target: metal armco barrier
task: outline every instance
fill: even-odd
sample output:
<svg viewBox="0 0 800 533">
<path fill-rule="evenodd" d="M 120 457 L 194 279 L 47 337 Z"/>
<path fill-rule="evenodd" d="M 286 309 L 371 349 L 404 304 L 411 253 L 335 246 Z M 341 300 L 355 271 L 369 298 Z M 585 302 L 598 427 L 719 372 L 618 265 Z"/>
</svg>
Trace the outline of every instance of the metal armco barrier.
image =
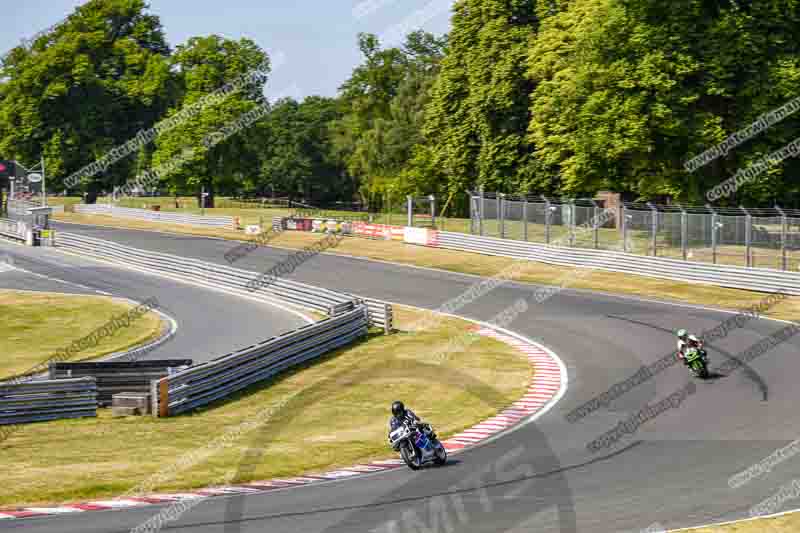
<svg viewBox="0 0 800 533">
<path fill-rule="evenodd" d="M 177 415 L 226 397 L 251 385 L 271 377 L 287 369 L 346 345 L 367 333 L 368 325 L 366 310 L 362 305 L 350 312 L 318 322 L 239 351 L 218 358 L 213 361 L 195 366 L 152 383 L 151 397 L 153 413 L 160 417 Z"/>
<path fill-rule="evenodd" d="M 390 334 L 393 329 L 393 312 L 391 304 L 374 300 L 365 300 L 369 313 L 373 317 L 372 324 L 382 328 L 386 334 Z"/>
<path fill-rule="evenodd" d="M 78 204 L 73 207 L 75 213 L 84 214 L 100 214 L 114 217 L 131 218 L 155 222 L 160 222 L 176 224 L 215 227 L 230 229 L 238 229 L 234 217 L 224 216 L 205 216 L 153 211 L 142 209 L 117 207 L 107 204 L 92 204 L 88 205 Z"/>
<path fill-rule="evenodd" d="M 175 275 L 202 285 L 225 288 L 233 292 L 249 295 L 269 301 L 277 300 L 300 307 L 320 310 L 328 314 L 329 318 L 231 354 L 220 357 L 211 362 L 191 367 L 174 375 L 151 381 L 152 412 L 158 416 L 169 416 L 179 414 L 226 397 L 232 393 L 272 376 L 281 371 L 345 345 L 366 334 L 371 325 L 380 326 L 387 332 L 391 330 L 392 316 L 391 305 L 279 278 L 257 291 L 248 291 L 245 286 L 259 274 L 226 266 L 119 245 L 112 242 L 61 232 L 57 241 L 58 246 L 90 256 L 127 265 L 133 265 L 150 272 Z"/>
<path fill-rule="evenodd" d="M 123 392 L 142 392 L 149 393 L 151 388 L 151 381 L 162 378 L 192 365 L 192 359 L 176 359 L 172 360 L 143 361 L 135 362 L 81 362 L 77 363 L 61 362 L 51 362 L 49 366 L 49 380 L 60 380 L 83 377 L 92 377 L 96 380 L 97 398 L 97 406 L 104 407 L 112 405 L 112 395 Z"/>
<path fill-rule="evenodd" d="M 108 241 L 86 237 L 65 232 L 58 234 L 56 242 L 57 246 L 99 258 L 127 265 L 133 265 L 145 270 L 157 273 L 168 274 L 209 286 L 226 288 L 230 291 L 271 302 L 287 303 L 299 308 L 310 308 L 332 315 L 337 315 L 353 308 L 353 301 L 359 299 L 352 295 L 338 292 L 284 279 L 278 278 L 255 291 L 247 290 L 247 284 L 258 277 L 259 273 L 193 259 L 148 251 L 121 245 Z M 380 313 L 379 309 L 375 307 L 375 314 L 370 313 L 370 321 L 381 326 L 385 318 Z"/>
<path fill-rule="evenodd" d="M 26 223 L 20 221 L 5 219 L 0 219 L 0 235 L 9 238 L 32 244 L 32 234 Z"/>
<path fill-rule="evenodd" d="M 353 298 L 348 295 L 300 283 L 279 278 L 255 291 L 248 290 L 247 284 L 258 277 L 259 273 L 183 257 L 148 251 L 117 244 L 113 242 L 81 236 L 69 233 L 58 233 L 56 245 L 103 259 L 134 266 L 158 273 L 167 274 L 204 284 L 224 288 L 270 302 L 277 300 L 300 307 L 310 308 L 326 313 L 339 311 L 351 304 Z"/>
<path fill-rule="evenodd" d="M 511 240 L 440 231 L 437 247 L 534 261 L 563 266 L 578 267 L 682 281 L 703 283 L 717 286 L 765 292 L 781 291 L 793 295 L 800 295 L 800 274 L 775 270 L 709 264 L 602 250 L 556 247 Z"/>
<path fill-rule="evenodd" d="M 90 377 L 49 381 L 32 381 L 24 383 L 0 385 L 0 425 L 18 424 L 69 418 L 95 417 L 97 405 L 96 396 L 97 392 L 95 379 Z"/>
</svg>

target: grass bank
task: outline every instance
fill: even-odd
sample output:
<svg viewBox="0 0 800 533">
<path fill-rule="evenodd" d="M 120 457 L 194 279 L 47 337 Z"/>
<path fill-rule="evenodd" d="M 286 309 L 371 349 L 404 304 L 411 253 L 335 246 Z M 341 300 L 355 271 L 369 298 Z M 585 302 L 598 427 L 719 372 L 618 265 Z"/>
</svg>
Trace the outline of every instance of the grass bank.
<svg viewBox="0 0 800 533">
<path fill-rule="evenodd" d="M 728 525 L 699 528 L 687 530 L 679 530 L 683 533 L 761 533 L 765 532 L 776 533 L 795 533 L 800 531 L 800 513 L 797 512 L 772 518 L 765 518 L 740 522 Z"/>
<path fill-rule="evenodd" d="M 104 325 L 107 321 L 134 308 L 126 302 L 102 296 L 91 296 L 0 290 L 0 354 L 0 379 L 26 372 L 54 356 L 57 350 L 66 348 L 74 341 L 81 339 Z M 130 322 L 130 326 L 117 330 L 113 335 L 102 338 L 97 345 L 80 352 L 74 361 L 95 358 L 143 344 L 159 337 L 162 331 L 162 320 L 156 313 L 151 312 Z"/>
<path fill-rule="evenodd" d="M 0 444 L 0 465 L 5 481 L 0 488 L 0 506 L 76 501 L 121 495 L 144 485 L 144 492 L 183 490 L 210 485 L 237 469 L 249 447 L 264 449 L 262 454 L 248 458 L 252 463 L 236 481 L 258 480 L 320 471 L 374 459 L 396 457 L 386 443 L 390 402 L 401 398 L 445 438 L 495 414 L 524 394 L 533 372 L 527 360 L 509 346 L 492 339 L 480 337 L 460 351 L 454 351 L 432 361 L 430 356 L 454 337 L 464 335 L 470 323 L 457 319 L 445 319 L 437 326 L 425 331 L 410 331 L 424 313 L 399 306 L 395 308 L 396 335 L 373 334 L 368 339 L 247 390 L 233 398 L 188 415 L 161 419 L 149 417 L 112 418 L 104 409 L 97 419 L 68 420 L 28 425 Z M 214 444 L 219 437 L 257 419 L 264 423 L 221 446 Z M 169 466 L 186 457 L 200 457 L 180 469 Z M 147 481 L 159 475 L 158 483 Z"/>
</svg>

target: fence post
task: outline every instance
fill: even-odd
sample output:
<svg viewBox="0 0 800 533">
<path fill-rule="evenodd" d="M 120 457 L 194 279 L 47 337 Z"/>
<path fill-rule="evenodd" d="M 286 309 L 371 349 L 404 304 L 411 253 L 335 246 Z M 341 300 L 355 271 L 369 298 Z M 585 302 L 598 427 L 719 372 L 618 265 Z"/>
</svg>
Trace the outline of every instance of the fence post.
<svg viewBox="0 0 800 533">
<path fill-rule="evenodd" d="M 475 198 L 474 194 L 470 191 L 468 191 L 469 213 L 470 224 L 469 226 L 471 235 L 475 235 L 475 218 L 474 213 L 475 211 L 474 206 L 475 202 Z"/>
<path fill-rule="evenodd" d="M 598 249 L 599 239 L 599 209 L 596 201 L 593 198 L 591 201 L 593 205 L 593 245 L 594 249 Z"/>
<path fill-rule="evenodd" d="M 500 229 L 500 239 L 505 238 L 505 193 L 497 193 L 498 209 L 498 217 Z"/>
<path fill-rule="evenodd" d="M 705 206 L 712 213 L 711 222 L 712 246 L 712 263 L 715 264 L 717 263 L 717 231 L 723 225 L 718 222 L 717 217 L 717 213 L 708 202 Z"/>
<path fill-rule="evenodd" d="M 748 268 L 752 266 L 751 248 L 752 230 L 752 218 L 749 212 L 743 206 L 739 206 L 740 210 L 744 212 L 746 216 L 745 221 L 746 225 L 745 227 L 746 261 L 746 265 Z"/>
<path fill-rule="evenodd" d="M 568 204 L 570 213 L 569 234 L 569 239 L 570 247 L 574 247 L 575 241 L 575 223 L 576 213 L 575 198 L 568 199 Z"/>
<path fill-rule="evenodd" d="M 627 213 L 625 204 L 623 202 L 621 209 L 622 216 L 621 219 L 622 230 L 623 244 L 623 252 L 628 253 L 627 242 L 627 220 L 633 215 L 628 215 Z"/>
<path fill-rule="evenodd" d="M 407 195 L 407 226 L 413 227 L 413 198 L 411 195 Z"/>
<path fill-rule="evenodd" d="M 431 194 L 429 196 L 431 215 L 431 222 L 432 228 L 436 229 L 436 219 L 435 210 L 436 208 L 435 195 Z"/>
<path fill-rule="evenodd" d="M 647 205 L 651 210 L 651 229 L 652 253 L 654 257 L 657 255 L 657 240 L 658 218 L 658 212 L 656 207 L 651 203 L 647 201 Z"/>
<path fill-rule="evenodd" d="M 527 194 L 523 198 L 522 214 L 523 222 L 523 240 L 527 242 L 528 240 L 528 230 L 527 223 L 528 225 L 527 211 L 528 203 Z"/>
<path fill-rule="evenodd" d="M 545 240 L 546 244 L 550 244 L 550 224 L 551 210 L 550 201 L 542 194 L 541 197 L 545 203 Z"/>
<path fill-rule="evenodd" d="M 682 257 L 684 261 L 687 260 L 687 244 L 688 216 L 686 211 L 680 204 L 676 204 L 681 211 L 681 243 Z"/>
<path fill-rule="evenodd" d="M 483 222 L 485 214 L 485 202 L 484 189 L 482 184 L 479 189 L 480 199 L 479 207 L 480 211 L 479 222 L 479 232 L 480 236 L 484 236 Z"/>
<path fill-rule="evenodd" d="M 788 222 L 787 217 L 785 213 L 780 207 L 776 205 L 775 209 L 779 211 L 781 215 L 781 242 L 782 270 L 787 270 L 787 259 L 786 248 L 787 238 Z"/>
</svg>

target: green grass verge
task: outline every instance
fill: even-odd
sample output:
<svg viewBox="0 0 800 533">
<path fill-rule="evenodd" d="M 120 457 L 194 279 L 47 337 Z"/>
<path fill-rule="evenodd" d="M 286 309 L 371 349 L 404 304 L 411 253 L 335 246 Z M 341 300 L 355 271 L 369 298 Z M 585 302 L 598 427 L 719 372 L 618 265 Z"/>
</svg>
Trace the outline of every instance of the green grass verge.
<svg viewBox="0 0 800 533">
<path fill-rule="evenodd" d="M 143 486 L 145 492 L 193 489 L 211 484 L 235 470 L 250 447 L 263 448 L 263 454 L 248 459 L 254 463 L 235 480 L 239 482 L 322 471 L 374 459 L 396 457 L 386 443 L 390 402 L 401 398 L 445 438 L 495 414 L 524 394 L 533 372 L 527 360 L 509 346 L 483 336 L 465 348 L 432 361 L 431 355 L 446 345 L 450 339 L 464 335 L 470 323 L 456 319 L 443 319 L 439 325 L 425 331 L 409 331 L 424 313 L 397 306 L 395 321 L 401 331 L 388 337 L 374 332 L 368 339 L 247 390 L 233 398 L 185 416 L 169 418 L 135 417 L 113 418 L 103 409 L 97 419 L 69 420 L 27 425 L 0 444 L 0 467 L 5 477 L 0 496 L 0 506 L 76 501 L 120 495 Z M 256 419 L 265 422 L 220 447 L 214 445 L 215 439 Z M 202 458 L 184 468 L 170 468 L 175 461 L 198 456 Z M 157 483 L 147 481 L 163 472 Z"/>
<path fill-rule="evenodd" d="M 774 533 L 795 533 L 800 531 L 800 513 L 793 513 L 773 518 L 765 518 L 753 520 L 721 526 L 706 527 L 687 530 L 679 530 L 683 533 L 761 533 L 767 532 Z"/>
<path fill-rule="evenodd" d="M 0 316 L 4 317 L 0 322 L 0 377 L 7 377 L 23 373 L 53 357 L 57 350 L 68 347 L 72 342 L 82 338 L 104 325 L 107 321 L 132 309 L 133 305 L 107 297 L 0 290 Z M 161 319 L 156 313 L 151 312 L 131 322 L 129 327 L 119 329 L 112 335 L 101 339 L 97 346 L 91 347 L 79 353 L 76 360 L 92 359 L 143 344 L 159 337 L 163 327 Z"/>
</svg>

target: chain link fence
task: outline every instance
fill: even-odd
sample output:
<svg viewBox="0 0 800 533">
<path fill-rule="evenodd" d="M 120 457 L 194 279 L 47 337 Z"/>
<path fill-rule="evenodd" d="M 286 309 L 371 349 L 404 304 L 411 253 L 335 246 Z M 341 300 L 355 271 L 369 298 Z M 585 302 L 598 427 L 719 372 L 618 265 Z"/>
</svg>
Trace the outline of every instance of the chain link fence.
<svg viewBox="0 0 800 533">
<path fill-rule="evenodd" d="M 757 208 L 722 208 L 692 206 L 627 203 L 606 207 L 601 200 L 511 196 L 498 193 L 469 193 L 469 221 L 464 231 L 472 234 L 572 247 L 613 250 L 701 262 L 783 270 L 800 270 L 800 211 Z"/>
</svg>

